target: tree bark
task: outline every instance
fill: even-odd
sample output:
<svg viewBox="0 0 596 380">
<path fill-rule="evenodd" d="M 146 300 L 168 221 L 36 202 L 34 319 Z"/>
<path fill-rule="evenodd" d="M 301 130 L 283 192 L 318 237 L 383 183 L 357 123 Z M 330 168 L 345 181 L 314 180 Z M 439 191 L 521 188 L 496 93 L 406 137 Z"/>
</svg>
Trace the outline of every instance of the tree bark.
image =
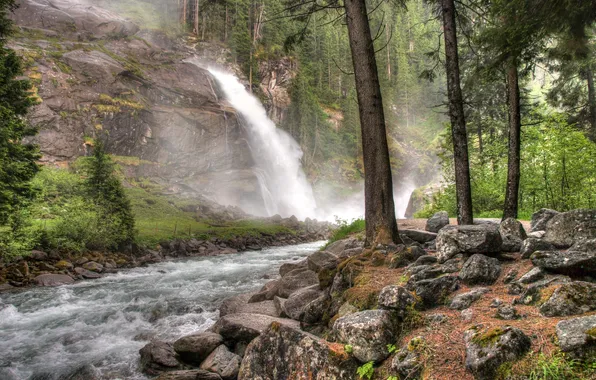
<svg viewBox="0 0 596 380">
<path fill-rule="evenodd" d="M 458 224 L 473 224 L 473 217 L 468 150 L 467 134 L 463 106 L 463 98 L 461 89 L 458 50 L 455 15 L 455 7 L 454 0 L 441 0 L 445 44 L 447 84 L 448 88 L 449 107 L 454 151 L 454 159 L 457 205 L 457 212 Z"/>
<path fill-rule="evenodd" d="M 594 80 L 593 78 L 594 74 L 590 65 L 586 70 L 586 74 L 588 87 L 589 114 L 589 116 L 591 129 L 589 135 L 590 139 L 594 142 L 596 142 L 596 91 L 594 85 Z"/>
<path fill-rule="evenodd" d="M 186 27 L 187 19 L 187 1 L 189 0 L 183 0 L 183 8 L 182 23 L 184 27 Z"/>
<path fill-rule="evenodd" d="M 509 113 L 509 135 L 508 158 L 508 169 L 503 216 L 503 220 L 510 217 L 517 218 L 518 212 L 519 182 L 520 184 L 520 146 L 521 124 L 520 99 L 520 93 L 518 79 L 517 62 L 515 58 L 510 58 L 507 65 L 507 97 Z"/>
<path fill-rule="evenodd" d="M 392 180 L 383 107 L 375 54 L 367 13 L 365 0 L 345 0 L 346 20 L 353 63 L 361 126 L 364 168 L 365 174 L 365 198 L 366 246 L 375 246 L 379 244 L 401 243 L 396 222 Z"/>
<path fill-rule="evenodd" d="M 199 0 L 196 0 L 195 3 L 194 25 L 194 31 L 197 36 L 199 35 Z"/>
</svg>

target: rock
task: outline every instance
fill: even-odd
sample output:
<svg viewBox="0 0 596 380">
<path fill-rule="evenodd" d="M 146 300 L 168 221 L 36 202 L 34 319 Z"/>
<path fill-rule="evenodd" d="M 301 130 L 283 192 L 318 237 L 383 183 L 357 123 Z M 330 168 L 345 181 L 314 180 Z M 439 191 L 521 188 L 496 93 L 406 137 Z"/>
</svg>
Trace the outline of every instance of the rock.
<svg viewBox="0 0 596 380">
<path fill-rule="evenodd" d="M 275 306 L 277 316 L 279 317 L 286 318 L 288 317 L 285 313 L 284 309 L 284 305 L 287 299 L 275 296 L 273 300 L 274 308 Z"/>
<path fill-rule="evenodd" d="M 350 380 L 354 379 L 359 363 L 344 352 L 343 346 L 336 344 L 331 344 L 311 334 L 287 326 L 274 324 L 265 332 L 249 344 L 242 362 L 238 378 L 240 380 L 276 380 L 299 379 L 323 379 Z"/>
<path fill-rule="evenodd" d="M 343 239 L 332 243 L 325 248 L 326 251 L 336 255 L 336 256 L 340 256 L 343 251 L 350 249 L 359 248 L 363 246 L 363 242 L 359 241 L 354 238 L 346 238 L 348 239 Z"/>
<path fill-rule="evenodd" d="M 318 273 L 325 269 L 332 270 L 338 266 L 339 262 L 338 258 L 335 254 L 325 251 L 316 251 L 307 258 L 307 264 L 309 269 L 314 272 Z"/>
<path fill-rule="evenodd" d="M 440 324 L 445 322 L 449 319 L 448 318 L 445 314 L 438 313 L 434 313 L 436 314 L 431 314 L 426 316 L 425 319 L 429 324 Z"/>
<path fill-rule="evenodd" d="M 183 370 L 181 371 L 174 371 L 163 373 L 158 377 L 153 380 L 223 380 L 218 374 L 214 373 L 204 370 Z"/>
<path fill-rule="evenodd" d="M 311 270 L 307 269 L 296 269 L 289 272 L 284 276 L 282 278 L 279 283 L 279 288 L 277 292 L 277 295 L 284 298 L 288 298 L 292 293 L 300 289 L 310 286 L 319 284 L 319 279 L 317 273 Z"/>
<path fill-rule="evenodd" d="M 414 282 L 408 281 L 407 288 L 415 293 L 421 300 L 422 307 L 429 308 L 445 303 L 449 294 L 455 291 L 459 288 L 459 281 L 458 277 L 452 276 L 437 277 L 439 278 L 421 280 Z"/>
<path fill-rule="evenodd" d="M 395 328 L 390 312 L 385 310 L 366 310 L 359 312 L 347 315 L 336 320 L 333 326 L 333 330 L 337 333 L 338 340 L 352 346 L 352 350 L 353 354 L 360 362 L 365 363 L 370 361 L 379 362 L 390 356 L 386 345 L 394 343 L 396 337 L 394 332 Z"/>
<path fill-rule="evenodd" d="M 438 259 L 434 256 L 426 254 L 425 255 L 418 257 L 414 263 L 413 262 L 412 266 L 416 266 L 433 264 L 438 262 Z"/>
<path fill-rule="evenodd" d="M 292 327 L 299 327 L 299 322 L 289 319 L 276 318 L 264 315 L 248 314 L 239 313 L 241 314 L 229 314 L 219 319 L 210 329 L 211 331 L 222 335 L 226 342 L 243 342 L 248 343 L 258 336 L 270 326 L 274 322 Z"/>
<path fill-rule="evenodd" d="M 501 299 L 497 298 L 496 298 L 492 300 L 490 305 L 488 306 L 491 308 L 497 308 L 503 304 L 503 301 Z"/>
<path fill-rule="evenodd" d="M 327 323 L 328 321 L 327 319 L 329 317 L 337 310 L 336 306 L 332 305 L 332 301 L 330 296 L 326 293 L 322 293 L 319 297 L 305 305 L 299 318 L 300 321 L 308 324 Z M 325 316 L 328 315 L 326 319 Z"/>
<path fill-rule="evenodd" d="M 280 266 L 279 272 L 280 276 L 284 276 L 288 273 L 295 269 L 306 269 L 308 266 L 307 260 L 302 260 L 298 262 L 291 262 L 285 263 Z"/>
<path fill-rule="evenodd" d="M 460 314 L 461 319 L 465 321 L 470 321 L 473 319 L 474 315 L 474 314 L 473 310 L 469 309 L 464 309 L 466 310 L 462 310 Z"/>
<path fill-rule="evenodd" d="M 73 264 L 70 262 L 65 260 L 61 260 L 54 265 L 54 266 L 59 269 L 64 270 L 70 270 L 74 268 Z"/>
<path fill-rule="evenodd" d="M 242 359 L 241 357 L 229 351 L 225 345 L 220 345 L 204 360 L 200 367 L 201 369 L 216 373 L 224 380 L 233 380 L 237 377 Z"/>
<path fill-rule="evenodd" d="M 90 271 L 101 273 L 103 270 L 103 265 L 93 261 L 89 261 L 82 265 L 83 268 Z"/>
<path fill-rule="evenodd" d="M 74 261 L 75 264 L 80 266 L 90 261 L 88 258 L 84 257 L 80 257 Z"/>
<path fill-rule="evenodd" d="M 74 267 L 74 272 L 80 276 L 86 279 L 95 279 L 100 278 L 103 276 L 101 274 L 94 272 L 92 272 L 83 268 L 79 267 Z"/>
<path fill-rule="evenodd" d="M 413 240 L 419 243 L 426 243 L 435 240 L 437 237 L 437 233 L 425 231 L 409 229 L 400 229 L 399 232 L 400 235 L 404 235 Z"/>
<path fill-rule="evenodd" d="M 514 361 L 522 357 L 531 348 L 531 341 L 522 331 L 516 328 L 507 326 L 481 331 L 474 329 L 467 330 L 464 335 L 464 339 L 466 344 L 466 355 L 465 366 L 474 375 L 475 379 L 482 380 L 493 380 L 499 367 L 506 362 Z"/>
<path fill-rule="evenodd" d="M 596 315 L 592 315 L 590 316 L 581 317 L 560 321 L 556 326 L 556 331 L 561 351 L 573 354 L 578 357 L 588 357 L 596 352 Z"/>
<path fill-rule="evenodd" d="M 391 366 L 392 370 L 398 373 L 401 379 L 419 379 L 423 369 L 422 353 L 425 343 L 422 337 L 416 337 L 411 339 L 406 346 L 402 348 L 396 353 L 391 362 Z"/>
<path fill-rule="evenodd" d="M 512 295 L 519 295 L 523 293 L 526 289 L 525 288 L 522 284 L 515 282 L 510 284 L 507 287 L 507 294 Z"/>
<path fill-rule="evenodd" d="M 268 300 L 257 302 L 253 302 L 249 303 L 248 301 L 252 299 L 254 293 L 247 293 L 225 299 L 222 303 L 219 309 L 220 313 L 220 317 L 230 314 L 238 313 L 261 314 L 276 317 L 280 316 L 279 315 L 272 300 Z"/>
<path fill-rule="evenodd" d="M 390 285 L 383 288 L 380 293 L 378 299 L 378 305 L 380 308 L 393 311 L 399 318 L 404 318 L 411 309 L 413 309 L 417 301 L 416 297 L 404 287 L 396 285 Z"/>
<path fill-rule="evenodd" d="M 395 252 L 391 254 L 390 259 L 389 268 L 393 269 L 403 267 L 409 264 L 415 262 L 419 258 L 423 256 L 428 255 L 425 250 L 417 246 L 403 247 L 403 246 Z"/>
<path fill-rule="evenodd" d="M 272 300 L 278 293 L 281 282 L 281 280 L 273 280 L 268 282 L 262 287 L 258 293 L 252 294 L 248 300 L 248 303 L 261 302 L 267 300 Z"/>
<path fill-rule="evenodd" d="M 493 284 L 499 276 L 501 271 L 501 266 L 497 258 L 491 258 L 481 254 L 474 254 L 465 262 L 459 274 L 459 276 L 463 282 L 469 285 L 482 284 Z"/>
<path fill-rule="evenodd" d="M 469 308 L 471 304 L 478 300 L 486 293 L 491 290 L 487 288 L 477 288 L 468 292 L 457 295 L 453 298 L 449 307 L 456 310 L 463 310 Z"/>
<path fill-rule="evenodd" d="M 570 251 L 539 251 L 532 253 L 531 260 L 534 265 L 548 272 L 564 274 L 574 276 L 596 276 L 596 254 L 593 252 Z"/>
<path fill-rule="evenodd" d="M 351 257 L 356 256 L 362 253 L 364 249 L 363 247 L 358 247 L 356 248 L 346 249 L 339 254 L 338 257 L 340 261 Z"/>
<path fill-rule="evenodd" d="M 528 284 L 542 279 L 546 276 L 543 270 L 539 268 L 533 268 L 521 277 L 518 281 L 523 284 Z"/>
<path fill-rule="evenodd" d="M 200 333 L 194 334 L 182 337 L 174 342 L 173 347 L 174 351 L 179 355 L 182 360 L 188 363 L 199 365 L 213 350 L 223 343 L 223 338 L 221 335 L 211 332 L 202 332 Z"/>
<path fill-rule="evenodd" d="M 504 284 L 508 284 L 512 282 L 517 278 L 518 274 L 519 273 L 517 269 L 513 268 L 515 269 L 510 269 L 504 277 L 503 282 Z"/>
<path fill-rule="evenodd" d="M 535 238 L 528 238 L 524 240 L 520 248 L 521 257 L 524 259 L 530 258 L 533 253 L 537 251 L 552 251 L 556 250 L 556 247 L 549 243 L 541 239 Z"/>
<path fill-rule="evenodd" d="M 545 233 L 545 231 L 535 231 L 527 234 L 528 238 L 534 238 L 541 239 L 544 237 Z"/>
<path fill-rule="evenodd" d="M 140 368 L 143 373 L 153 376 L 158 375 L 164 371 L 169 371 L 177 369 L 181 369 L 180 363 L 176 359 L 176 354 L 173 348 L 172 344 L 160 341 L 152 341 L 139 350 L 140 356 Z"/>
<path fill-rule="evenodd" d="M 341 317 L 358 312 L 359 310 L 348 302 L 344 302 L 340 307 L 337 314 L 338 318 Z"/>
<path fill-rule="evenodd" d="M 596 239 L 596 209 L 578 209 L 554 215 L 547 223 L 545 231 L 544 240 L 559 248 L 567 248 L 571 246 L 576 242 L 583 240 Z"/>
<path fill-rule="evenodd" d="M 449 216 L 447 211 L 441 211 L 436 213 L 431 217 L 427 220 L 425 228 L 426 230 L 431 232 L 438 233 L 441 229 L 449 224 Z"/>
<path fill-rule="evenodd" d="M 33 250 L 28 257 L 30 260 L 39 261 L 47 260 L 48 256 L 45 252 L 37 250 Z"/>
<path fill-rule="evenodd" d="M 501 304 L 503 305 L 498 306 L 495 318 L 506 320 L 511 320 L 520 319 L 521 317 L 517 311 L 513 306 L 509 305 Z"/>
<path fill-rule="evenodd" d="M 506 252 L 519 252 L 523 241 L 527 238 L 526 232 L 523 226 L 520 222 L 513 218 L 508 218 L 500 223 L 499 230 L 503 243 L 501 249 Z"/>
<path fill-rule="evenodd" d="M 437 256 L 440 262 L 444 262 L 453 257 L 459 253 L 468 254 L 480 253 L 487 254 L 497 254 L 501 251 L 502 241 L 498 226 L 493 224 L 483 224 L 481 225 L 475 225 L 447 226 L 439 231 L 436 242 L 437 252 Z"/>
<path fill-rule="evenodd" d="M 291 318 L 295 320 L 301 320 L 301 316 L 305 308 L 308 304 L 316 299 L 322 295 L 322 291 L 318 290 L 318 286 L 314 286 L 308 287 L 294 292 L 287 299 L 284 304 L 283 309 L 286 315 Z"/>
<path fill-rule="evenodd" d="M 531 218 L 531 232 L 544 231 L 548 222 L 555 216 L 559 214 L 559 212 L 549 209 L 543 208 L 533 214 Z"/>
<path fill-rule="evenodd" d="M 35 283 L 39 286 L 53 286 L 68 285 L 74 283 L 74 279 L 69 275 L 57 274 L 43 274 L 34 278 Z"/>
<path fill-rule="evenodd" d="M 540 307 L 540 312 L 547 317 L 566 316 L 581 314 L 596 310 L 596 284 L 585 282 L 576 281 L 567 284 L 563 284 L 555 290 L 549 298 Z"/>
</svg>

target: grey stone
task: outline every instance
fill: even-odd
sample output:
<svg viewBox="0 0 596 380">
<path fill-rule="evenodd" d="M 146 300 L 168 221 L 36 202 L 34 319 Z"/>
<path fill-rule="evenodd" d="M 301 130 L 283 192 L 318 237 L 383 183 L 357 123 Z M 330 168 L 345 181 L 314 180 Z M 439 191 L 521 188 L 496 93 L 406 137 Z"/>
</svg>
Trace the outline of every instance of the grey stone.
<svg viewBox="0 0 596 380">
<path fill-rule="evenodd" d="M 540 306 L 540 312 L 547 317 L 566 316 L 581 314 L 596 310 L 596 284 L 585 282 L 576 281 L 567 284 L 563 284 L 554 291 L 550 298 Z"/>
<path fill-rule="evenodd" d="M 425 308 L 430 308 L 440 304 L 444 304 L 446 302 L 448 295 L 455 291 L 459 288 L 459 281 L 458 277 L 446 275 L 446 276 L 431 279 L 427 279 L 413 282 L 408 281 L 407 288 L 415 293 L 421 300 L 421 306 Z"/>
<path fill-rule="evenodd" d="M 416 337 L 411 339 L 405 347 L 403 347 L 396 353 L 391 362 L 391 369 L 399 374 L 401 379 L 418 379 L 420 376 L 424 368 L 422 359 L 423 349 L 425 343 L 422 337 Z"/>
<path fill-rule="evenodd" d="M 419 258 L 426 255 L 426 251 L 419 247 L 415 246 L 407 247 L 403 246 L 395 252 L 391 254 L 389 268 L 393 269 L 403 267 L 415 261 Z"/>
<path fill-rule="evenodd" d="M 203 332 L 194 334 L 183 337 L 174 342 L 173 347 L 174 351 L 178 354 L 183 361 L 199 365 L 213 350 L 223 343 L 223 337 L 218 334 L 210 332 Z"/>
<path fill-rule="evenodd" d="M 300 289 L 310 286 L 319 284 L 319 279 L 317 273 L 311 270 L 307 269 L 303 269 L 299 268 L 301 269 L 296 269 L 289 272 L 279 281 L 279 287 L 277 293 L 277 295 L 283 298 L 287 298 L 294 292 Z"/>
<path fill-rule="evenodd" d="M 445 211 L 441 211 L 436 213 L 431 217 L 427 220 L 425 228 L 426 230 L 431 232 L 438 233 L 441 229 L 449 224 L 449 214 Z"/>
<path fill-rule="evenodd" d="M 531 232 L 544 231 L 548 222 L 555 216 L 559 214 L 559 212 L 549 209 L 543 208 L 533 214 L 531 218 Z"/>
<path fill-rule="evenodd" d="M 582 240 L 596 239 L 596 209 L 579 209 L 561 213 L 556 215 L 549 220 L 546 226 L 544 240 L 559 248 L 567 248 L 571 246 L 575 243 Z"/>
<path fill-rule="evenodd" d="M 496 318 L 506 320 L 511 320 L 520 319 L 521 317 L 517 311 L 514 306 L 503 304 L 499 306 L 498 305 L 496 316 Z"/>
<path fill-rule="evenodd" d="M 437 257 L 441 263 L 453 257 L 459 253 L 468 254 L 480 253 L 489 254 L 499 254 L 502 244 L 502 239 L 500 234 L 498 225 L 492 224 L 484 224 L 480 225 L 475 225 L 447 226 L 440 230 L 436 239 Z"/>
<path fill-rule="evenodd" d="M 586 357 L 590 354 L 596 352 L 596 315 L 589 316 L 581 317 L 560 321 L 556 327 L 556 331 L 559 342 L 559 346 L 563 352 L 571 352 L 580 357 Z"/>
<path fill-rule="evenodd" d="M 261 314 L 276 317 L 280 316 L 279 315 L 272 300 L 268 300 L 257 302 L 247 302 L 253 297 L 253 293 L 249 293 L 228 298 L 223 301 L 219 309 L 220 311 L 220 317 L 230 314 L 238 313 Z"/>
<path fill-rule="evenodd" d="M 163 373 L 158 377 L 153 380 L 219 380 L 223 379 L 217 374 L 204 370 L 198 369 L 200 370 L 188 370 L 174 371 Z"/>
<path fill-rule="evenodd" d="M 322 292 L 319 290 L 317 285 L 305 288 L 296 291 L 290 295 L 284 303 L 283 308 L 284 311 L 287 316 L 295 320 L 301 320 L 300 318 L 305 308 L 308 304 L 316 299 L 322 295 Z"/>
<path fill-rule="evenodd" d="M 520 222 L 513 218 L 508 218 L 500 223 L 499 230 L 503 243 L 501 249 L 506 252 L 519 252 L 523 241 L 527 238 L 526 232 L 523 226 Z"/>
<path fill-rule="evenodd" d="M 512 282 L 517 278 L 518 274 L 519 273 L 517 269 L 510 269 L 506 274 L 504 277 L 503 282 L 504 284 L 508 284 Z"/>
<path fill-rule="evenodd" d="M 390 285 L 383 288 L 380 293 L 378 299 L 378 304 L 380 308 L 394 311 L 398 317 L 404 318 L 410 309 L 413 309 L 417 301 L 414 295 L 404 287 L 396 285 Z"/>
<path fill-rule="evenodd" d="M 307 258 L 308 268 L 312 271 L 318 273 L 324 269 L 332 270 L 336 268 L 339 263 L 338 257 L 334 254 L 330 252 L 326 251 L 316 251 Z"/>
<path fill-rule="evenodd" d="M 199 369 L 201 369 L 216 373 L 224 380 L 235 380 L 238 374 L 242 358 L 228 350 L 225 345 L 220 345 L 204 360 Z"/>
<path fill-rule="evenodd" d="M 593 252 L 584 252 L 567 250 L 569 251 L 540 251 L 534 252 L 531 256 L 531 260 L 534 265 L 548 272 L 557 273 L 574 276 L 592 276 L 596 275 L 596 254 Z"/>
<path fill-rule="evenodd" d="M 285 263 L 280 266 L 279 272 L 280 276 L 284 276 L 291 271 L 295 269 L 306 269 L 308 266 L 307 260 L 306 259 L 296 262 L 291 262 Z"/>
<path fill-rule="evenodd" d="M 353 355 L 360 361 L 364 363 L 371 361 L 379 362 L 385 359 L 389 356 L 387 345 L 393 343 L 396 337 L 394 332 L 395 328 L 390 312 L 385 310 L 367 310 L 347 315 L 336 320 L 332 329 L 336 332 L 339 341 L 352 346 Z"/>
<path fill-rule="evenodd" d="M 527 238 L 522 244 L 520 250 L 521 256 L 524 260 L 530 258 L 533 253 L 537 251 L 552 251 L 556 250 L 556 247 L 549 243 L 544 240 L 535 238 Z"/>
<path fill-rule="evenodd" d="M 74 283 L 74 279 L 69 275 L 57 274 L 42 274 L 34 278 L 35 283 L 39 286 L 53 286 L 68 285 Z"/>
<path fill-rule="evenodd" d="M 299 322 L 290 319 L 276 318 L 263 315 L 238 313 L 240 314 L 229 314 L 219 319 L 210 329 L 211 331 L 222 335 L 226 342 L 243 342 L 248 343 L 258 336 L 270 326 L 274 322 L 292 327 L 299 327 Z"/>
<path fill-rule="evenodd" d="M 459 274 L 459 276 L 463 282 L 469 285 L 482 284 L 493 284 L 499 276 L 501 271 L 501 267 L 498 259 L 485 256 L 481 254 L 474 254 L 465 262 Z"/>
<path fill-rule="evenodd" d="M 178 369 L 181 369 L 181 365 L 176 359 L 176 355 L 172 344 L 160 341 L 152 341 L 139 350 L 140 356 L 140 368 L 143 373 L 154 376 L 158 375 L 164 371 L 170 371 Z"/>
<path fill-rule="evenodd" d="M 486 293 L 491 290 L 487 288 L 477 288 L 468 292 L 457 295 L 453 298 L 449 307 L 456 310 L 463 310 L 469 308 L 474 302 L 478 300 Z"/>
<path fill-rule="evenodd" d="M 359 241 L 354 238 L 349 238 L 341 240 L 332 243 L 324 249 L 327 251 L 338 256 L 340 256 L 343 251 L 356 248 L 359 248 L 363 246 L 363 242 Z"/>
<path fill-rule="evenodd" d="M 411 229 L 400 229 L 399 231 L 400 235 L 404 235 L 413 240 L 419 243 L 426 243 L 435 240 L 437 237 L 437 233 L 433 232 L 424 231 Z"/>
<path fill-rule="evenodd" d="M 544 278 L 546 276 L 545 275 L 544 271 L 540 268 L 533 268 L 525 274 L 518 280 L 520 283 L 527 284 L 535 282 Z"/>
</svg>

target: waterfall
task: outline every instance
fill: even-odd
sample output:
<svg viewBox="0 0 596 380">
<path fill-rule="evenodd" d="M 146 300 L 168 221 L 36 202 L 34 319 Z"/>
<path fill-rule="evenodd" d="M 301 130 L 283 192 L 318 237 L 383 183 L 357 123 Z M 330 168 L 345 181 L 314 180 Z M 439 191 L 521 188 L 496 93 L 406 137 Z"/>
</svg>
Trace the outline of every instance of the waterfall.
<svg viewBox="0 0 596 380">
<path fill-rule="evenodd" d="M 273 121 L 268 118 L 266 111 L 258 99 L 248 92 L 240 81 L 233 75 L 209 68 L 210 73 L 214 76 L 228 101 L 236 110 L 246 122 L 249 138 L 250 149 L 256 166 L 253 170 L 258 181 L 265 208 L 263 214 L 270 216 L 277 214 L 286 217 L 294 215 L 300 219 L 315 216 L 316 204 L 311 186 L 307 180 L 301 165 L 302 150 L 296 141 L 286 132 L 277 128 Z"/>
</svg>

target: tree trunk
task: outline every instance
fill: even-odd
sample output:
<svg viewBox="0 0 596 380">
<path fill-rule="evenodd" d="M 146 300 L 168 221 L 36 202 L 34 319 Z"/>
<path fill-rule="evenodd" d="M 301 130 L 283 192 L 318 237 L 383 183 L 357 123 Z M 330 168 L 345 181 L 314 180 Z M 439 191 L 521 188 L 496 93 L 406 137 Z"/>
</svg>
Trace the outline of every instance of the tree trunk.
<svg viewBox="0 0 596 380">
<path fill-rule="evenodd" d="M 520 94 L 516 59 L 512 58 L 508 61 L 507 74 L 507 97 L 509 113 L 509 136 L 508 159 L 508 169 L 503 216 L 503 220 L 510 217 L 517 218 L 518 212 L 518 201 L 520 177 L 520 144 L 521 124 L 520 101 Z"/>
<path fill-rule="evenodd" d="M 365 198 L 366 246 L 375 246 L 379 244 L 401 243 L 396 222 L 393 195 L 393 188 L 383 107 L 374 48 L 368 20 L 365 0 L 345 0 L 346 19 L 353 62 L 362 136 L 363 157 L 365 176 Z"/>
<path fill-rule="evenodd" d="M 468 149 L 466 126 L 463 107 L 463 99 L 460 82 L 460 78 L 458 48 L 455 17 L 455 7 L 454 0 L 441 0 L 441 5 L 443 21 L 445 45 L 447 83 L 448 87 L 449 109 L 451 124 L 454 153 L 454 160 L 457 202 L 457 212 L 458 224 L 473 224 L 473 218 Z"/>
<path fill-rule="evenodd" d="M 183 0 L 183 10 L 182 21 L 183 27 L 186 27 L 187 19 L 187 1 L 189 0 Z"/>
<path fill-rule="evenodd" d="M 593 73 L 592 69 L 589 65 L 586 72 L 588 87 L 589 112 L 591 130 L 589 134 L 590 139 L 594 142 L 596 142 L 596 91 L 594 85 Z"/>
<path fill-rule="evenodd" d="M 195 3 L 194 25 L 194 32 L 198 37 L 199 33 L 199 0 L 196 0 Z"/>
</svg>

